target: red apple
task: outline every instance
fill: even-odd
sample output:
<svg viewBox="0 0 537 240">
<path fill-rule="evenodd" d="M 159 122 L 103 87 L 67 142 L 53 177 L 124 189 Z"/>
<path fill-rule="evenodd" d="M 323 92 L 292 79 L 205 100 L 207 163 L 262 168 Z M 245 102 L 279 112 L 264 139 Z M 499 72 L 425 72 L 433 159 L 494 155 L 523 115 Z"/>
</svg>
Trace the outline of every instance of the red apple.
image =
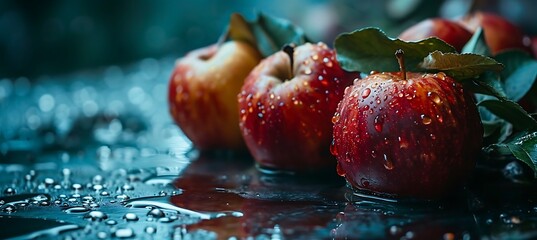
<svg viewBox="0 0 537 240">
<path fill-rule="evenodd" d="M 289 52 L 280 51 L 263 60 L 250 74 L 247 78 L 238 97 L 240 116 L 240 128 L 248 148 L 258 164 L 265 168 L 295 171 L 308 171 L 321 170 L 335 166 L 335 161 L 328 151 L 332 136 L 331 118 L 335 111 L 338 103 L 342 98 L 344 89 L 351 84 L 360 75 L 342 70 L 335 58 L 335 52 L 327 47 L 324 43 L 312 44 L 308 43 L 292 49 L 288 48 Z"/>
<path fill-rule="evenodd" d="M 473 169 L 477 155 L 481 149 L 483 130 L 479 115 L 471 94 L 452 78 L 443 73 L 432 74 L 416 73 L 406 73 L 402 71 L 373 74 L 357 82 L 347 89 L 334 117 L 334 144 L 331 150 L 338 160 L 338 174 L 345 177 L 348 183 L 356 190 L 385 197 L 394 197 L 428 199 L 442 197 L 461 184 Z"/>
<path fill-rule="evenodd" d="M 408 41 L 418 41 L 430 37 L 437 37 L 442 40 L 454 47 L 456 50 L 460 52 L 464 46 L 472 36 L 473 34 L 456 22 L 445 19 L 439 18 L 430 18 L 422 21 L 412 26 L 400 34 L 399 37 L 401 40 Z"/>
<path fill-rule="evenodd" d="M 480 27 L 484 30 L 485 40 L 490 49 L 492 54 L 494 55 L 504 50 L 511 49 L 521 49 L 530 52 L 529 39 L 519 28 L 501 16 L 490 13 L 480 12 L 476 12 L 467 16 L 460 21 L 460 23 L 473 33 Z"/>
<path fill-rule="evenodd" d="M 257 49 L 244 42 L 238 41 L 229 41 L 219 45 L 214 45 L 190 52 L 183 58 L 178 60 L 171 78 L 169 86 L 169 106 L 172 117 L 186 135 L 198 149 L 203 150 L 222 149 L 239 150 L 245 147 L 238 125 L 239 125 L 236 96 L 239 92 L 245 78 L 260 60 L 261 56 Z"/>
</svg>

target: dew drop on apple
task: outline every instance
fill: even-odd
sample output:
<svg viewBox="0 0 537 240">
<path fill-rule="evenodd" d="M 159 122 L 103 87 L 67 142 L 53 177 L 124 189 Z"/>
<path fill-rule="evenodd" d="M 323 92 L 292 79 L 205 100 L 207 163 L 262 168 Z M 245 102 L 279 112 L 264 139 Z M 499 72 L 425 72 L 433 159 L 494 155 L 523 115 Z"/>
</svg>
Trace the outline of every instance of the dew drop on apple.
<svg viewBox="0 0 537 240">
<path fill-rule="evenodd" d="M 340 118 L 340 114 L 336 112 L 334 116 L 332 118 L 332 123 L 334 124 L 338 122 Z"/>
<path fill-rule="evenodd" d="M 442 72 L 440 72 L 436 74 L 437 77 L 443 80 L 445 80 L 446 76 L 446 74 Z"/>
<path fill-rule="evenodd" d="M 436 115 L 436 118 L 439 123 L 442 123 L 443 121 L 443 120 L 442 116 L 438 115 Z"/>
<path fill-rule="evenodd" d="M 324 57 L 326 58 L 323 58 L 323 61 L 327 67 L 332 67 L 333 65 L 332 61 L 328 58 Z"/>
<path fill-rule="evenodd" d="M 409 144 L 408 143 L 407 141 L 400 137 L 398 137 L 398 141 L 399 143 L 400 149 L 407 148 Z"/>
<path fill-rule="evenodd" d="M 427 95 L 433 102 L 437 104 L 441 104 L 442 102 L 442 101 L 437 93 L 433 92 L 428 92 Z"/>
<path fill-rule="evenodd" d="M 365 88 L 362 93 L 362 98 L 366 98 L 370 95 L 371 91 L 371 89 L 369 88 Z"/>
<path fill-rule="evenodd" d="M 374 120 L 374 127 L 377 132 L 381 132 L 383 127 L 382 124 L 383 126 L 382 119 L 379 117 L 381 116 L 376 116 Z"/>
<path fill-rule="evenodd" d="M 383 154 L 384 163 L 384 167 L 388 170 L 390 170 L 394 169 L 394 166 L 392 161 L 388 158 L 386 154 Z"/>
<path fill-rule="evenodd" d="M 432 120 L 431 118 L 423 114 L 421 115 L 422 123 L 425 125 L 427 125 L 431 124 Z"/>
<path fill-rule="evenodd" d="M 330 145 L 330 151 L 333 156 L 337 156 L 338 155 L 337 148 L 335 144 L 335 142 L 333 139 Z"/>
</svg>

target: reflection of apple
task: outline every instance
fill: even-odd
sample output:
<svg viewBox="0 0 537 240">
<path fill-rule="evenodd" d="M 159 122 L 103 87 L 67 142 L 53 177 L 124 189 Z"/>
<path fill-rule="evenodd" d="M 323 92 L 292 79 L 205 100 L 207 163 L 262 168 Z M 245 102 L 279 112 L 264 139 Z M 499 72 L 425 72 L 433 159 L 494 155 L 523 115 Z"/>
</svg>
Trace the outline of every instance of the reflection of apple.
<svg viewBox="0 0 537 240">
<path fill-rule="evenodd" d="M 480 27 L 484 30 L 485 40 L 490 49 L 492 54 L 494 55 L 501 51 L 509 49 L 521 49 L 529 52 L 529 40 L 519 28 L 501 16 L 490 13 L 480 12 L 476 12 L 462 19 L 460 23 L 473 33 Z"/>
<path fill-rule="evenodd" d="M 296 48 L 286 47 L 287 52 L 281 51 L 276 53 L 262 61 L 250 74 L 247 78 L 238 97 L 240 116 L 240 127 L 248 148 L 256 161 L 263 167 L 283 170 L 300 171 L 320 170 L 335 167 L 335 160 L 329 153 L 332 131 L 331 118 L 343 94 L 345 87 L 349 86 L 359 75 L 355 73 L 349 73 L 342 70 L 335 58 L 335 52 L 322 43 L 314 44 L 307 43 Z"/>
<path fill-rule="evenodd" d="M 245 78 L 261 59 L 260 53 L 253 47 L 246 43 L 238 41 L 228 41 L 219 46 L 215 45 L 189 52 L 184 58 L 178 60 L 171 78 L 169 86 L 169 102 L 171 115 L 184 133 L 199 150 L 224 149 L 239 150 L 244 148 L 244 143 L 238 125 L 237 103 L 236 98 Z"/>
<path fill-rule="evenodd" d="M 461 184 L 474 168 L 477 155 L 481 149 L 483 130 L 479 115 L 471 94 L 452 78 L 442 73 L 434 74 L 410 73 L 402 72 L 373 74 L 357 82 L 347 91 L 334 116 L 334 144 L 331 152 L 338 158 L 338 173 L 346 178 L 348 182 L 353 188 L 382 196 L 412 198 L 435 198 L 442 197 Z"/>
<path fill-rule="evenodd" d="M 452 46 L 460 52 L 464 46 L 473 35 L 465 28 L 460 25 L 456 22 L 445 19 L 439 18 L 433 18 L 424 20 L 412 26 L 400 34 L 399 37 L 401 40 L 408 41 L 418 41 L 430 37 L 437 37 L 444 41 Z"/>
</svg>

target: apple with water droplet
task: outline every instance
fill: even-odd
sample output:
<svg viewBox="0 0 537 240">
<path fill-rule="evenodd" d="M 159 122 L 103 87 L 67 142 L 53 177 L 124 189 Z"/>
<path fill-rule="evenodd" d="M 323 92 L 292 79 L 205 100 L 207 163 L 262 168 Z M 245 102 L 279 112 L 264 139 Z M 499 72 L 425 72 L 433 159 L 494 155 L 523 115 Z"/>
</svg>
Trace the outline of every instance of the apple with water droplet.
<svg viewBox="0 0 537 240">
<path fill-rule="evenodd" d="M 245 150 L 245 145 L 238 127 L 239 123 L 236 97 L 246 77 L 262 58 L 257 49 L 246 42 L 238 41 L 228 41 L 221 44 L 213 45 L 192 51 L 177 61 L 170 81 L 168 98 L 170 111 L 173 118 L 184 133 L 193 143 L 195 147 L 202 151 L 223 149 L 237 151 Z"/>
<path fill-rule="evenodd" d="M 338 160 L 337 172 L 357 191 L 384 197 L 431 199 L 443 197 L 462 184 L 473 169 L 482 144 L 483 127 L 471 93 L 464 90 L 460 83 L 443 73 L 430 74 L 405 72 L 401 50 L 397 54 L 402 71 L 375 73 L 357 82 L 346 90 L 333 119 L 334 127 L 333 135 L 334 141 L 331 150 Z"/>
<path fill-rule="evenodd" d="M 487 46 L 490 48 L 492 54 L 495 55 L 502 51 L 510 49 L 520 49 L 529 52 L 531 52 L 530 48 L 531 42 L 530 38 L 525 35 L 521 29 L 501 16 L 492 13 L 482 12 L 476 12 L 465 17 L 458 22 L 472 32 L 474 32 L 480 27 L 483 29 Z"/>
<path fill-rule="evenodd" d="M 302 172 L 323 170 L 335 168 L 335 158 L 328 153 L 332 135 L 332 128 L 331 119 L 346 87 L 352 84 L 359 74 L 344 71 L 339 65 L 335 58 L 335 52 L 323 43 L 313 44 L 307 43 L 296 47 L 289 46 L 263 60 L 247 77 L 238 98 L 241 131 L 250 152 L 258 164 L 264 169 L 273 169 Z"/>
<path fill-rule="evenodd" d="M 460 52 L 464 46 L 470 39 L 472 37 L 472 33 L 458 23 L 450 20 L 439 18 L 432 18 L 430 19 L 426 19 L 414 25 L 402 32 L 399 36 L 400 39 L 406 41 L 419 41 L 431 37 L 436 37 L 444 41 L 454 47 L 458 51 Z"/>
</svg>

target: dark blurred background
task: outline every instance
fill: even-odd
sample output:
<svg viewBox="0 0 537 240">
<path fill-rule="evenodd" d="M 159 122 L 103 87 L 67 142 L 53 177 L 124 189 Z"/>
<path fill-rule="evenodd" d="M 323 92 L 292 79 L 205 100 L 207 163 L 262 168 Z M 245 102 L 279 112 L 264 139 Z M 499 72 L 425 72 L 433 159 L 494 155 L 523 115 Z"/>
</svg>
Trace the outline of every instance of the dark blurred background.
<svg viewBox="0 0 537 240">
<path fill-rule="evenodd" d="M 41 75 L 50 75 L 67 73 L 82 69 L 96 68 L 113 64 L 118 65 L 127 64 L 144 58 L 179 57 L 189 50 L 210 44 L 216 41 L 227 23 L 231 13 L 238 12 L 252 20 L 257 10 L 271 15 L 288 19 L 305 29 L 312 40 L 321 40 L 331 44 L 338 32 L 349 31 L 366 26 L 377 26 L 382 28 L 391 36 L 397 36 L 401 30 L 418 21 L 427 17 L 441 16 L 455 18 L 468 11 L 471 0 L 440 0 L 436 1 L 418 0 L 338 0 L 332 1 L 310 0 L 284 0 L 262 1 L 239 0 L 233 1 L 203 0 L 192 1 L 176 0 L 153 0 L 81 1 L 57 0 L 46 1 L 28 0 L 9 0 L 0 2 L 0 77 L 8 78 L 22 76 L 31 78 Z M 497 12 L 519 25 L 530 35 L 537 35 L 537 17 L 534 11 L 537 7 L 537 1 L 527 0 L 493 0 L 489 1 L 478 1 L 480 9 Z"/>
</svg>

